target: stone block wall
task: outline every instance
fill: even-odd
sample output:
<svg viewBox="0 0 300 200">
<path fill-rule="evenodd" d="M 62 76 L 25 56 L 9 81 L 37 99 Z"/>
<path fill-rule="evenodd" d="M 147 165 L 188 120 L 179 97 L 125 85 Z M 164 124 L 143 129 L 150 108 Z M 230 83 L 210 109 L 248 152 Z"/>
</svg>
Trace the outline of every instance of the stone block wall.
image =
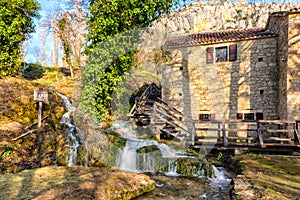
<svg viewBox="0 0 300 200">
<path fill-rule="evenodd" d="M 278 63 L 279 79 L 278 83 L 279 85 L 279 105 L 278 103 L 279 117 L 281 119 L 287 119 L 289 120 L 300 119 L 300 102 L 299 98 L 300 94 L 300 42 L 300 12 L 280 12 L 278 13 L 274 13 L 271 15 L 267 24 L 267 29 L 268 29 L 278 34 L 278 44 L 277 46 L 278 50 L 277 59 Z"/>
<path fill-rule="evenodd" d="M 287 90 L 287 119 L 300 119 L 300 12 L 296 13 L 290 13 L 288 16 L 288 45 L 287 71 L 287 76 L 286 80 Z"/>
<path fill-rule="evenodd" d="M 168 61 L 162 69 L 163 75 L 163 99 L 185 114 L 195 119 L 199 119 L 199 114 L 213 114 L 215 120 L 232 119 L 236 119 L 238 113 L 254 113 L 263 113 L 264 119 L 278 119 L 278 79 L 277 56 L 277 41 L 276 37 L 251 40 L 235 41 L 235 42 L 193 46 L 176 48 L 171 48 L 166 50 Z M 206 64 L 206 49 L 209 47 L 217 48 L 231 45 L 232 44 L 237 44 L 237 60 L 233 62 L 214 62 L 211 64 Z"/>
</svg>

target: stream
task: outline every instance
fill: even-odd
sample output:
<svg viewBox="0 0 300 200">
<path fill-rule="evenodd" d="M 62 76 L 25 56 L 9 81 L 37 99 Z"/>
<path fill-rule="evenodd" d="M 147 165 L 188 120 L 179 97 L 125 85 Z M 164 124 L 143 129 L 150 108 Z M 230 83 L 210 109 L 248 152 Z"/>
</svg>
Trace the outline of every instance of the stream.
<svg viewBox="0 0 300 200">
<path fill-rule="evenodd" d="M 61 119 L 60 123 L 67 126 L 68 128 L 67 134 L 68 138 L 68 142 L 70 150 L 69 151 L 69 155 L 67 159 L 68 166 L 75 166 L 77 163 L 77 152 L 80 145 L 84 143 L 82 131 L 76 126 L 73 124 L 73 120 L 71 120 L 75 118 L 76 107 L 73 106 L 69 98 L 56 91 L 54 87 L 50 86 L 47 87 L 51 90 L 52 90 L 60 96 L 63 101 L 64 104 L 67 111 L 68 112 L 64 113 Z"/>
<path fill-rule="evenodd" d="M 216 167 L 210 164 L 205 160 L 197 158 L 185 152 L 172 148 L 166 144 L 157 142 L 157 141 L 138 138 L 138 133 L 132 130 L 131 122 L 127 121 L 115 121 L 110 129 L 119 133 L 122 137 L 126 139 L 126 144 L 123 150 L 120 150 L 115 159 L 115 167 L 124 170 L 147 174 L 156 182 L 156 189 L 135 199 L 138 200 L 172 200 L 187 199 L 191 200 L 204 199 L 231 199 L 232 181 L 228 172 L 223 167 Z M 80 129 L 72 124 L 75 115 L 76 109 L 67 97 L 61 94 L 51 87 L 48 88 L 57 93 L 62 99 L 65 105 L 67 111 L 63 116 L 60 123 L 68 127 L 68 141 L 70 149 L 68 159 L 67 157 L 68 166 L 73 166 L 77 164 L 77 152 L 80 145 L 84 144 L 83 135 Z"/>
<path fill-rule="evenodd" d="M 190 166 L 185 164 L 192 160 L 196 164 L 199 160 L 192 156 L 184 152 L 174 149 L 163 143 L 159 143 L 153 140 L 139 139 L 138 134 L 134 131 L 132 129 L 131 123 L 126 121 L 114 121 L 112 128 L 121 134 L 121 136 L 127 140 L 126 145 L 122 151 L 117 156 L 115 166 L 120 169 L 146 174 L 156 181 L 156 189 L 137 198 L 139 200 L 168 199 L 231 199 L 232 180 L 229 178 L 230 174 L 222 167 L 217 167 L 210 164 Z M 140 150 L 146 147 L 156 147 L 153 151 L 145 152 Z M 185 165 L 185 174 L 182 174 L 180 169 L 183 169 L 182 165 Z M 212 174 L 208 173 L 209 169 L 212 169 Z"/>
</svg>

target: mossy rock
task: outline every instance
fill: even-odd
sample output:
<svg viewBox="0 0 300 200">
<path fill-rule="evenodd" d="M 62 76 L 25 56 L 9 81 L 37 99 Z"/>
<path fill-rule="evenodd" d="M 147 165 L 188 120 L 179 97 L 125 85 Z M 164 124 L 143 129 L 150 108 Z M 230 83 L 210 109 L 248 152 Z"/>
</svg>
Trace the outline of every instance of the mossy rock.
<svg viewBox="0 0 300 200">
<path fill-rule="evenodd" d="M 206 160 L 202 159 L 194 158 L 179 158 L 174 161 L 177 167 L 177 173 L 184 175 L 193 175 L 206 176 L 211 177 L 213 173 L 213 170 L 211 164 L 209 164 Z"/>
<path fill-rule="evenodd" d="M 149 152 L 159 151 L 159 148 L 155 145 L 149 145 L 151 146 L 146 146 L 141 148 L 137 150 L 137 153 L 151 153 Z"/>
<path fill-rule="evenodd" d="M 108 131 L 107 134 L 107 136 L 110 141 L 111 142 L 115 145 L 120 148 L 124 148 L 126 144 L 126 139 L 122 138 L 119 133 L 118 133 L 114 131 Z"/>
</svg>

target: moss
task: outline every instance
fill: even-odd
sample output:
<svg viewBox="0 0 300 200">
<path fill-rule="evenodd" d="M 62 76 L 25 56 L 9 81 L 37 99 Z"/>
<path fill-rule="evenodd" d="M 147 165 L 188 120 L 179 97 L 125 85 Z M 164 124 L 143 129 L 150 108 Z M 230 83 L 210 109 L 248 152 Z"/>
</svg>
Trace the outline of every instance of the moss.
<svg viewBox="0 0 300 200">
<path fill-rule="evenodd" d="M 110 141 L 111 142 L 115 145 L 120 148 L 124 148 L 126 144 L 126 139 L 122 138 L 119 133 L 118 133 L 114 131 L 109 131 L 108 130 L 107 135 Z"/>
<path fill-rule="evenodd" d="M 295 157 L 291 156 L 275 155 L 266 155 L 249 154 L 245 155 L 241 155 L 236 157 L 240 162 L 242 166 L 243 173 L 248 180 L 254 185 L 254 188 L 259 188 L 263 191 L 262 194 L 264 200 L 266 197 L 274 199 L 299 199 L 300 197 L 298 192 L 300 189 L 300 174 L 299 170 L 300 164 Z"/>
<path fill-rule="evenodd" d="M 137 150 L 137 153 L 147 153 L 157 151 L 159 151 L 159 148 L 155 145 L 149 145 L 151 146 L 146 146 L 141 148 Z"/>
</svg>

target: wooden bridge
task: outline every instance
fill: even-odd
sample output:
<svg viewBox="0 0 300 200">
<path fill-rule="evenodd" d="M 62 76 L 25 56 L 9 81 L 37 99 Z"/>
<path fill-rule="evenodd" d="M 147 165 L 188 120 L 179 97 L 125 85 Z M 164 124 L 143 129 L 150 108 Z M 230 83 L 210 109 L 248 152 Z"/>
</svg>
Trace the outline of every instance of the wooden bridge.
<svg viewBox="0 0 300 200">
<path fill-rule="evenodd" d="M 161 93 L 159 88 L 153 83 L 143 92 L 141 96 L 135 99 L 135 103 L 129 114 L 132 120 L 137 124 L 143 126 L 148 126 L 153 134 L 159 135 L 161 139 L 168 139 L 180 141 L 193 148 L 228 149 L 259 150 L 283 151 L 300 150 L 300 135 L 299 133 L 300 121 L 274 120 L 245 121 L 243 120 L 214 120 L 210 121 L 200 120 L 193 120 L 187 117 L 182 113 L 169 105 L 161 99 Z"/>
</svg>

